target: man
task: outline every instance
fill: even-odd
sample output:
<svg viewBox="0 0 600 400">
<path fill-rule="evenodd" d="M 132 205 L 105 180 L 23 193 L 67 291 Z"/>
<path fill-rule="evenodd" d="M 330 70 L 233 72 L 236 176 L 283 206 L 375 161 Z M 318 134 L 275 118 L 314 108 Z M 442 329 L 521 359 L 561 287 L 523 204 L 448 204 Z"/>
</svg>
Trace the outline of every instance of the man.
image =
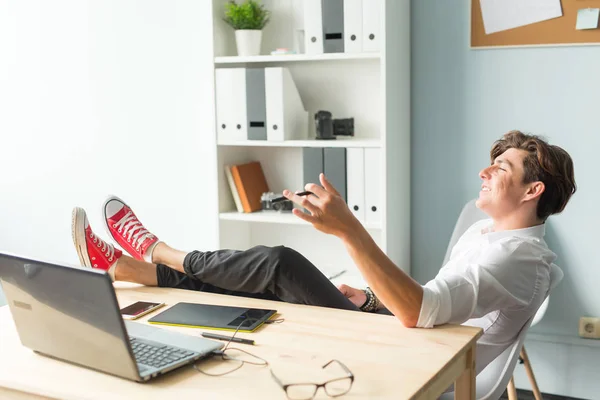
<svg viewBox="0 0 600 400">
<path fill-rule="evenodd" d="M 105 201 L 103 212 L 108 233 L 132 258 L 126 256 L 94 234 L 82 209 L 76 208 L 73 215 L 73 236 L 82 265 L 107 270 L 113 280 L 130 281 L 152 286 L 172 287 L 256 297 L 351 310 L 375 311 L 387 309 L 407 327 L 429 327 L 446 323 L 455 323 L 482 327 L 484 332 L 478 343 L 476 367 L 478 373 L 513 342 L 520 330 L 543 302 L 548 292 L 550 267 L 555 258 L 543 239 L 545 222 L 548 216 L 561 212 L 576 189 L 572 159 L 562 148 L 550 145 L 538 137 L 512 131 L 493 144 L 491 151 L 491 165 L 481 171 L 482 187 L 476 205 L 492 219 L 477 222 L 462 236 L 454 248 L 449 261 L 434 279 L 422 286 L 391 262 L 351 212 L 339 194 L 322 174 L 320 180 L 322 185 L 308 184 L 305 188 L 316 196 L 301 197 L 286 190 L 284 196 L 307 209 L 310 215 L 297 209 L 293 211 L 296 216 L 313 224 L 316 229 L 340 238 L 370 287 L 366 292 L 343 285 L 338 289 L 307 260 L 294 250 L 282 246 L 271 248 L 260 246 L 244 251 L 226 250 L 185 253 L 169 247 L 144 227 L 127 204 L 114 196 Z"/>
</svg>

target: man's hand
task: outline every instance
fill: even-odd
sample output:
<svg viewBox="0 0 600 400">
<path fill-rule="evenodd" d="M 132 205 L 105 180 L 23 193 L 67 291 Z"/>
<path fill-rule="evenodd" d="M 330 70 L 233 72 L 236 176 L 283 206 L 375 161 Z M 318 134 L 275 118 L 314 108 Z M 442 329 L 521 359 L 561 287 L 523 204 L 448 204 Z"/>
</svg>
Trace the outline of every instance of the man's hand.
<svg viewBox="0 0 600 400">
<path fill-rule="evenodd" d="M 350 210 L 342 197 L 326 178 L 323 173 L 319 176 L 322 186 L 311 183 L 305 185 L 305 189 L 315 194 L 302 197 L 295 194 L 287 190 L 283 190 L 283 195 L 293 202 L 307 209 L 311 215 L 306 214 L 302 210 L 298 209 L 293 210 L 294 215 L 310 223 L 318 230 L 325 233 L 334 235 L 342 239 L 360 231 L 363 227 Z"/>
<path fill-rule="evenodd" d="M 342 283 L 338 288 L 345 297 L 358 307 L 362 306 L 366 302 L 367 298 L 365 293 L 363 290 L 354 288 L 346 285 Z"/>
</svg>

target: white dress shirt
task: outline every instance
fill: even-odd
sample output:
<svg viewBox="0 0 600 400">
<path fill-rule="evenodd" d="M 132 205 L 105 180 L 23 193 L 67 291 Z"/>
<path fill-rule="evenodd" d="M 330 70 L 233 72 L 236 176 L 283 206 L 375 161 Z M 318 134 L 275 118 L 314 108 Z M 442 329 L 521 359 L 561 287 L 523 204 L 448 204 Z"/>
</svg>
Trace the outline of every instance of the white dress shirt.
<svg viewBox="0 0 600 400">
<path fill-rule="evenodd" d="M 417 327 L 432 328 L 435 324 L 454 323 L 483 328 L 483 334 L 478 340 L 476 350 L 476 373 L 480 372 L 492 361 L 513 343 L 522 327 L 536 312 L 545 299 L 549 289 L 551 265 L 556 258 L 543 239 L 545 228 L 544 224 L 523 229 L 494 232 L 492 219 L 486 219 L 473 224 L 460 238 L 452 250 L 449 261 L 442 267 L 436 277 L 423 286 L 423 298 Z"/>
</svg>

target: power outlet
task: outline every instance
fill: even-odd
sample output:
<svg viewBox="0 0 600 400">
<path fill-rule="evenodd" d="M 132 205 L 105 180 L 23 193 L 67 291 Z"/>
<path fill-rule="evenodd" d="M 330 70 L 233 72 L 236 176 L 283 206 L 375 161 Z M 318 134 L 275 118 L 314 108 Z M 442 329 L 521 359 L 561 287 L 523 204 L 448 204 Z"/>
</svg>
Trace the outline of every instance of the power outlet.
<svg viewBox="0 0 600 400">
<path fill-rule="evenodd" d="M 579 321 L 579 336 L 585 338 L 600 339 L 600 318 L 590 317 L 581 317 Z"/>
</svg>

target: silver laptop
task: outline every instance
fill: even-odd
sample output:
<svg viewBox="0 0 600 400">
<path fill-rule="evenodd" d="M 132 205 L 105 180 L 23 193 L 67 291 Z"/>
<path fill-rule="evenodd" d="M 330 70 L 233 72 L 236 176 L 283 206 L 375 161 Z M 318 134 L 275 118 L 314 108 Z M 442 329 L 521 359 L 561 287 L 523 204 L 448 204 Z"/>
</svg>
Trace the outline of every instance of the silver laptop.
<svg viewBox="0 0 600 400">
<path fill-rule="evenodd" d="M 223 343 L 170 331 L 136 322 L 123 320 L 111 280 L 105 271 L 62 265 L 0 253 L 0 280 L 22 344 L 38 353 L 48 356 L 135 381 L 142 382 L 196 361 L 223 347 Z"/>
</svg>

